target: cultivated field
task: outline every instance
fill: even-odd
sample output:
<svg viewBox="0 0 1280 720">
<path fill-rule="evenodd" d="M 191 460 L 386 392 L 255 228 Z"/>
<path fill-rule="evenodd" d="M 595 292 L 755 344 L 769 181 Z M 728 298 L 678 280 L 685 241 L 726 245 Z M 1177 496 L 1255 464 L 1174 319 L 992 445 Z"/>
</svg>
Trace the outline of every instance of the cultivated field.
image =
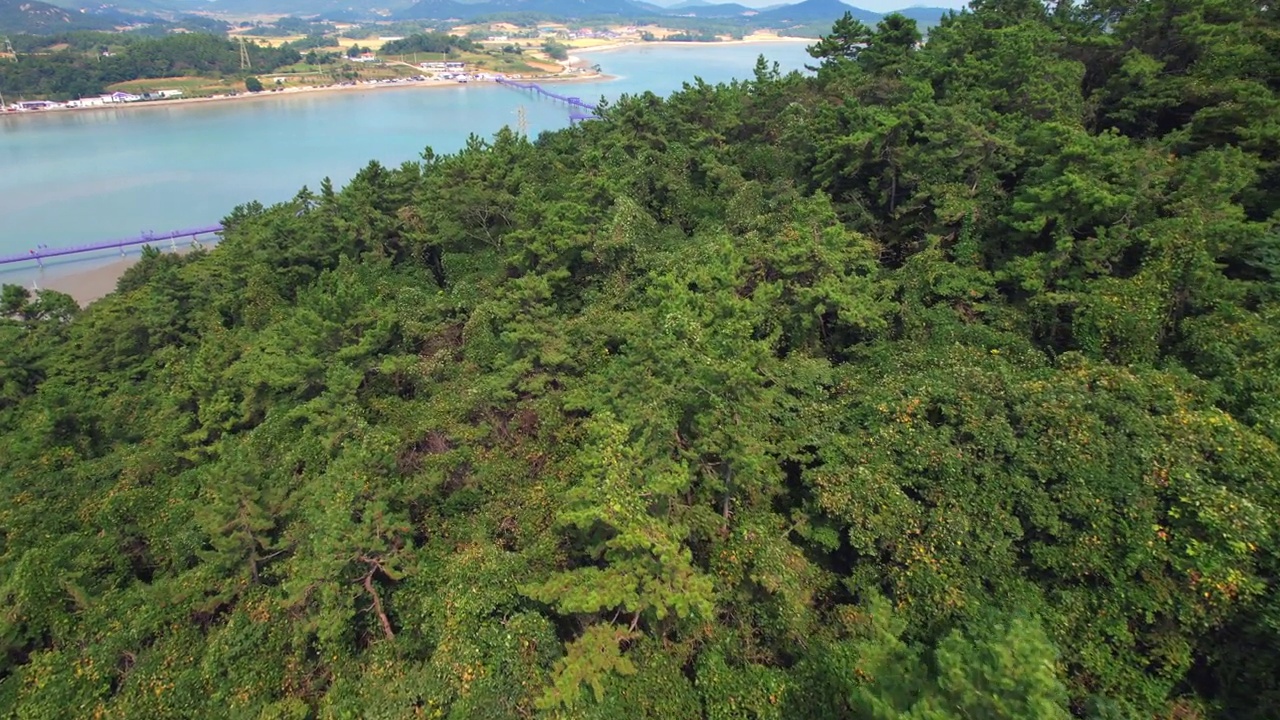
<svg viewBox="0 0 1280 720">
<path fill-rule="evenodd" d="M 127 92 L 137 94 L 165 90 L 181 90 L 188 97 L 198 97 L 224 93 L 237 90 L 243 90 L 243 83 L 236 80 L 195 77 L 174 77 L 170 78 L 145 79 L 122 82 L 111 85 L 106 88 L 108 92 Z"/>
</svg>

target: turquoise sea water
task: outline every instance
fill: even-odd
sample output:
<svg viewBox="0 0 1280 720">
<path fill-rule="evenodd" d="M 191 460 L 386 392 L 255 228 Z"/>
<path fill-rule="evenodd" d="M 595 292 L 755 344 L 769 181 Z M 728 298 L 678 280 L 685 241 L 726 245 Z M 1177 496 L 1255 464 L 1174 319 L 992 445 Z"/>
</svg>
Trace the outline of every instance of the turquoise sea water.
<svg viewBox="0 0 1280 720">
<path fill-rule="evenodd" d="M 186 105 L 0 117 L 0 255 L 24 252 L 41 244 L 60 247 L 218 223 L 234 206 L 254 199 L 268 204 L 291 198 L 304 184 L 315 189 L 326 175 L 339 186 L 372 159 L 392 166 L 417 158 L 427 145 L 439 153 L 457 151 L 471 133 L 489 137 L 503 126 L 517 124 L 517 107 L 524 106 L 531 134 L 568 125 L 568 110 L 561 104 L 488 82 L 444 88 L 387 87 Z M 649 91 L 666 95 L 697 77 L 712 83 L 750 77 L 757 57 L 762 54 L 785 70 L 800 69 L 808 58 L 802 42 L 716 46 L 637 46 L 576 54 L 601 66 L 614 80 L 559 85 L 587 101 Z M 29 283 L 40 276 L 31 267 L 0 266 L 0 281 Z M 105 259 L 47 262 L 43 274 L 81 270 Z"/>
</svg>

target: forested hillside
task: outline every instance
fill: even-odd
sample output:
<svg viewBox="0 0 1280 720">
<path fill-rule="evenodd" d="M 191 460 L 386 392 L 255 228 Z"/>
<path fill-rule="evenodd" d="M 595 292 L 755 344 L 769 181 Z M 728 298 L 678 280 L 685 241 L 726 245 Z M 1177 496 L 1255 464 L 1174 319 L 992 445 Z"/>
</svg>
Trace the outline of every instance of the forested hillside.
<svg viewBox="0 0 1280 720">
<path fill-rule="evenodd" d="M 996 0 L 944 21 L 921 48 L 912 22 L 892 16 L 870 31 L 849 19 L 814 47 L 816 74 L 781 76 L 762 62 L 751 82 L 626 98 L 576 127 L 530 139 L 509 132 L 393 169 L 371 164 L 340 192 L 326 182 L 277 207 L 238 207 L 218 250 L 182 257 L 149 253 L 107 298 L 80 312 L 62 295 L 5 289 L 0 330 L 0 708 L 9 717 L 197 718 L 1267 718 L 1280 706 L 1280 596 L 1276 591 L 1280 497 L 1280 213 L 1280 27 L 1275 8 L 1241 0 L 1112 1 L 1082 8 Z"/>
<path fill-rule="evenodd" d="M 192 32 L 152 39 L 133 36 L 109 36 L 98 33 L 69 35 L 54 38 L 67 44 L 63 49 L 22 55 L 17 62 L 0 62 L 0 92 L 12 97 L 36 97 L 64 100 L 103 93 L 111 84 L 132 80 L 189 76 L 241 75 L 242 71 L 238 44 L 216 35 Z M 254 69 L 265 72 L 298 62 L 302 56 L 292 46 L 268 47 L 249 42 L 245 45 Z M 104 57 L 100 51 L 110 39 L 116 39 L 115 52 Z"/>
<path fill-rule="evenodd" d="M 85 13 L 65 10 L 57 6 L 36 0 L 0 0 L 0 33 L 29 33 L 62 32 L 73 30 L 110 30 L 115 25 L 109 19 Z"/>
</svg>

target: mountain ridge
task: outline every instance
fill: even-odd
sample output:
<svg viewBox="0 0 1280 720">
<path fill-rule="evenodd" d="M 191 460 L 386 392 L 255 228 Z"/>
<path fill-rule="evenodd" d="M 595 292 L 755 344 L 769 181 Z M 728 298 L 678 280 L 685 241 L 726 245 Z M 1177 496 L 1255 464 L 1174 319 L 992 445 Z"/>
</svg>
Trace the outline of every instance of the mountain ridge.
<svg viewBox="0 0 1280 720">
<path fill-rule="evenodd" d="M 489 0 L 467 3 L 456 0 L 419 0 L 411 5 L 393 13 L 392 18 L 403 20 L 436 19 L 442 20 L 453 19 L 465 21 L 491 15 L 518 12 L 529 12 L 564 18 L 621 17 L 635 18 L 692 17 L 703 19 L 749 17 L 753 25 L 787 23 L 798 24 L 833 21 L 847 12 L 863 23 L 875 23 L 889 13 L 879 13 L 854 6 L 839 0 L 807 0 L 770 9 L 755 9 L 736 3 L 705 3 L 698 0 L 669 7 L 657 15 L 632 0 Z M 925 25 L 935 24 L 938 18 L 950 11 L 946 8 L 917 6 L 897 11 Z"/>
<path fill-rule="evenodd" d="M 0 18 L 5 7 L 34 6 L 41 9 L 28 13 L 37 19 L 13 18 L 8 26 L 0 20 L 0 29 L 12 32 L 50 32 L 62 29 L 108 29 L 106 22 L 91 19 L 104 10 L 154 14 L 201 12 L 224 15 L 274 13 L 352 21 L 386 19 L 416 20 L 423 19 L 449 19 L 468 20 L 489 15 L 530 12 L 561 18 L 623 17 L 641 19 L 672 17 L 707 19 L 750 18 L 757 27 L 763 22 L 812 23 L 838 19 L 846 10 L 862 22 L 875 22 L 886 14 L 868 10 L 837 0 L 804 0 L 795 3 L 755 8 L 735 2 L 712 2 L 708 0 L 682 0 L 678 2 L 647 3 L 636 0 L 416 0 L 380 0 L 377 8 L 350 0 L 117 0 L 109 4 L 90 4 L 83 0 L 55 0 L 51 3 L 22 0 L 0 0 Z M 949 9 L 936 7 L 911 7 L 896 11 L 927 25 L 935 23 Z M 57 27 L 58 22 L 74 27 Z"/>
<path fill-rule="evenodd" d="M 701 3 L 694 5 L 672 6 L 665 14 L 669 15 L 690 16 L 701 18 L 722 18 L 759 15 L 760 11 L 737 3 Z"/>
<path fill-rule="evenodd" d="M 36 0 L 0 0 L 0 33 L 44 33 L 74 30 L 105 30 L 114 28 L 114 23 L 108 19 L 95 16 L 86 12 L 79 12 Z"/>
<path fill-rule="evenodd" d="M 758 14 L 754 19 L 764 22 L 812 22 L 838 19 L 847 11 L 857 20 L 866 23 L 874 23 L 886 15 L 852 6 L 839 0 L 804 0 L 800 2 Z"/>
</svg>

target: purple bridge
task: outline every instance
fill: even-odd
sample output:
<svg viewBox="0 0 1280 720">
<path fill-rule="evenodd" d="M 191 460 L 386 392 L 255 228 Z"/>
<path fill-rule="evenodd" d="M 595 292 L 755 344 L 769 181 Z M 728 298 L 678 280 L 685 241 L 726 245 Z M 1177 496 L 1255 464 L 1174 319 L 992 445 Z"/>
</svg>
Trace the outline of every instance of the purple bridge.
<svg viewBox="0 0 1280 720">
<path fill-rule="evenodd" d="M 580 98 L 567 96 L 550 91 L 536 83 L 524 83 L 498 78 L 497 83 L 513 88 L 533 91 L 539 95 L 563 102 L 571 106 L 575 112 L 571 112 L 570 117 L 572 121 L 591 119 L 595 117 L 593 113 L 598 107 L 594 104 L 583 102 Z"/>
<path fill-rule="evenodd" d="M 191 238 L 194 243 L 198 243 L 200 235 L 212 235 L 224 229 L 219 225 L 160 233 L 147 232 L 137 237 L 107 241 L 65 248 L 53 248 L 43 247 L 23 253 L 4 256 L 0 256 L 0 265 L 34 261 L 43 267 L 43 259 L 55 257 L 117 249 L 123 256 L 125 248 L 140 245 L 154 244 L 167 239 L 174 248 L 178 239 Z"/>
</svg>

